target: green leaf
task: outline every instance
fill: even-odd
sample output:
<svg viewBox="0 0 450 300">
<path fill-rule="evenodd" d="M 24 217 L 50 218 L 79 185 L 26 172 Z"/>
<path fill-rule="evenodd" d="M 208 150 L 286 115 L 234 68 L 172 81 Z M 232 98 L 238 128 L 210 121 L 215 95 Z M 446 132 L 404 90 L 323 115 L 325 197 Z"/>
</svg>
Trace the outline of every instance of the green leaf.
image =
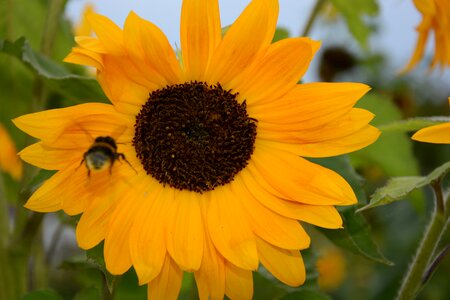
<svg viewBox="0 0 450 300">
<path fill-rule="evenodd" d="M 383 133 L 390 132 L 403 132 L 416 131 L 425 127 L 439 124 L 445 122 L 450 122 L 450 117 L 442 116 L 436 116 L 432 117 L 428 117 L 412 118 L 405 120 L 395 121 L 378 127 Z"/>
<path fill-rule="evenodd" d="M 101 299 L 101 293 L 97 287 L 91 287 L 93 286 L 82 289 L 80 292 L 77 293 L 73 299 L 74 300 L 94 300 Z"/>
<path fill-rule="evenodd" d="M 44 290 L 35 291 L 28 293 L 21 298 L 21 300 L 63 300 L 63 298 L 53 290 L 46 289 Z"/>
<path fill-rule="evenodd" d="M 385 258 L 371 237 L 370 228 L 365 218 L 360 214 L 355 214 L 355 206 L 344 210 L 341 214 L 343 219 L 344 225 L 344 229 L 334 230 L 319 228 L 322 233 L 336 245 L 353 253 L 359 255 L 376 262 L 391 266 L 394 264 L 386 258 Z"/>
<path fill-rule="evenodd" d="M 450 169 L 450 161 L 433 170 L 428 176 L 420 177 L 422 176 L 402 177 L 393 178 L 388 181 L 387 185 L 381 188 L 377 189 L 373 195 L 371 196 L 371 200 L 369 204 L 359 209 L 358 212 L 371 208 L 379 206 L 388 204 L 402 199 L 414 190 L 428 185 L 439 178 L 443 177 Z"/>
<path fill-rule="evenodd" d="M 413 142 L 405 132 L 395 131 L 388 132 L 383 132 L 376 142 L 350 155 L 353 164 L 358 168 L 377 168 L 382 170 L 388 177 L 401 176 L 420 176 L 418 163 L 413 151 Z M 386 124 L 391 124 L 402 119 L 402 115 L 398 108 L 394 105 L 390 99 L 374 93 L 370 93 L 362 98 L 355 106 L 366 109 L 375 114 L 375 118 L 371 123 L 376 127 L 381 127 Z M 420 191 L 418 193 L 411 195 L 412 205 L 419 211 L 423 211 L 424 206 L 423 195 Z"/>
<path fill-rule="evenodd" d="M 253 273 L 254 287 L 254 292 L 253 299 L 278 299 L 286 294 L 286 289 L 265 269 L 260 267 L 258 271 Z"/>
<path fill-rule="evenodd" d="M 102 243 L 93 248 L 90 249 L 86 251 L 86 255 L 89 261 L 93 263 L 97 269 L 99 269 L 103 274 L 109 290 L 112 293 L 114 281 L 116 280 L 115 276 L 111 274 L 107 271 L 104 259 L 103 252 L 103 241 Z"/>
<path fill-rule="evenodd" d="M 97 81 L 93 78 L 73 74 L 67 71 L 62 65 L 39 53 L 32 50 L 29 44 L 23 37 L 13 42 L 5 40 L 0 40 L 0 52 L 16 57 L 28 68 L 41 78 L 49 87 L 64 96 L 70 99 L 80 101 L 80 100 L 89 101 L 107 101 L 107 98 L 103 92 Z"/>
<path fill-rule="evenodd" d="M 372 239 L 369 226 L 365 218 L 360 214 L 355 214 L 356 206 L 344 207 L 340 209 L 341 215 L 343 219 L 344 229 L 334 230 L 318 228 L 323 234 L 335 244 L 355 254 L 365 257 L 374 261 L 388 265 L 394 264 L 384 257 L 375 243 Z M 351 186 L 355 193 L 360 203 L 366 203 L 366 198 L 364 190 L 362 188 L 362 179 L 353 169 L 347 156 L 332 157 L 334 158 L 318 159 L 311 160 L 320 164 L 337 172 L 344 177 Z"/>
<path fill-rule="evenodd" d="M 287 295 L 281 298 L 281 300 L 296 300 L 300 299 L 317 300 L 331 300 L 332 298 L 328 295 L 324 293 L 317 290 L 305 289 L 302 290 L 290 293 Z"/>
<path fill-rule="evenodd" d="M 344 18 L 350 31 L 355 38 L 360 44 L 363 48 L 367 48 L 367 41 L 372 29 L 364 20 L 366 16 L 375 16 L 378 12 L 378 6 L 376 0 L 330 0 L 338 11 L 342 14 Z"/>
<path fill-rule="evenodd" d="M 289 29 L 287 29 L 283 27 L 277 27 L 273 38 L 272 43 L 274 43 L 280 40 L 284 39 L 289 38 L 290 34 L 288 30 Z"/>
</svg>

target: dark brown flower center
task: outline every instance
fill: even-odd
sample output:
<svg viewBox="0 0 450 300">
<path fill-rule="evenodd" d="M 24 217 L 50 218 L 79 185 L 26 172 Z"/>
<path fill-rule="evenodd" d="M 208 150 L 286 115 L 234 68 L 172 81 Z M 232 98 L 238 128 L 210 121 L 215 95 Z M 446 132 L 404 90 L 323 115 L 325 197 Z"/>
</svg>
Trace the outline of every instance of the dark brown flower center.
<svg viewBox="0 0 450 300">
<path fill-rule="evenodd" d="M 256 121 L 248 116 L 245 101 L 241 104 L 236 100 L 237 95 L 223 89 L 220 85 L 210 86 L 202 82 L 192 82 L 169 86 L 152 92 L 136 118 L 135 131 L 133 142 L 138 157 L 147 173 L 155 178 L 161 183 L 182 190 L 188 190 L 201 193 L 231 182 L 236 174 L 246 166 L 253 152 L 256 135 Z"/>
</svg>

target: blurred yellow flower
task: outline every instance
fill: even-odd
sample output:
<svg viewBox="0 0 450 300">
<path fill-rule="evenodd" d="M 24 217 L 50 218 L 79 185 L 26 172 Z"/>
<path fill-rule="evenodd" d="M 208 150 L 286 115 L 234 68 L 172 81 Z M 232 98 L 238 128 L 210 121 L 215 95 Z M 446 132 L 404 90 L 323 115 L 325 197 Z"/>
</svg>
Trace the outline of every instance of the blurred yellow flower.
<svg viewBox="0 0 450 300">
<path fill-rule="evenodd" d="M 430 70 L 439 64 L 443 68 L 450 65 L 450 0 L 413 0 L 416 7 L 422 15 L 422 20 L 416 29 L 418 33 L 418 38 L 415 50 L 408 64 L 402 72 L 407 72 L 414 68 L 424 55 L 425 47 L 430 33 L 433 32 L 435 41 L 434 46 L 435 51 L 434 56 L 430 64 Z"/>
<path fill-rule="evenodd" d="M 11 175 L 15 180 L 19 180 L 22 175 L 22 163 L 17 154 L 17 151 L 14 143 L 7 131 L 5 127 L 0 123 L 0 143 L 1 147 L 0 152 L 0 169 Z"/>
<path fill-rule="evenodd" d="M 432 126 L 424 128 L 416 132 L 412 137 L 413 140 L 430 143 L 443 144 L 450 144 L 450 122 Z M 448 99 L 450 106 L 450 96 Z"/>
<path fill-rule="evenodd" d="M 74 31 L 75 36 L 90 36 L 93 34 L 93 30 L 88 20 L 88 16 L 93 13 L 95 13 L 95 9 L 92 3 L 86 3 L 85 5 L 82 13 L 80 22 L 75 26 Z"/>
<path fill-rule="evenodd" d="M 330 291 L 334 290 L 340 286 L 343 282 L 346 277 L 346 260 L 344 255 L 340 249 L 336 248 L 327 248 L 318 259 L 316 263 L 317 269 L 319 274 L 318 281 L 319 286 L 324 290 Z"/>
</svg>

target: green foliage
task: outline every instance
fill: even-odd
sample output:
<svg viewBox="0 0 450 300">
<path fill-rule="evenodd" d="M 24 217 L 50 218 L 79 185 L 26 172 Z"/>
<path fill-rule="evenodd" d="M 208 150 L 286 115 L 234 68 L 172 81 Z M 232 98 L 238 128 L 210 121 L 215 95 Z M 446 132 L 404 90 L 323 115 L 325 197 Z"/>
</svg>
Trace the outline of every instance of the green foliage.
<svg viewBox="0 0 450 300">
<path fill-rule="evenodd" d="M 272 43 L 274 43 L 283 39 L 285 39 L 289 37 L 290 35 L 289 30 L 283 27 L 277 27 L 273 38 Z"/>
<path fill-rule="evenodd" d="M 49 58 L 33 50 L 23 37 L 14 42 L 10 42 L 5 40 L 0 41 L 0 51 L 18 58 L 21 62 L 47 83 L 49 87 L 64 96 L 77 101 L 83 100 L 86 101 L 106 101 L 107 99 L 97 82 L 94 78 L 73 74 L 66 70 L 62 65 L 55 62 Z"/>
<path fill-rule="evenodd" d="M 425 127 L 439 124 L 445 122 L 450 122 L 450 117 L 446 117 L 442 116 L 443 117 L 428 117 L 412 118 L 405 120 L 395 121 L 391 123 L 385 124 L 378 127 L 383 133 L 392 132 L 403 132 L 416 131 Z"/>
<path fill-rule="evenodd" d="M 321 228 L 319 230 L 335 244 L 355 254 L 365 257 L 374 261 L 388 265 L 393 265 L 390 261 L 385 258 L 373 240 L 368 223 L 362 215 L 355 213 L 356 208 L 353 206 L 340 209 L 344 224 L 344 228 L 339 230 L 333 230 Z M 362 179 L 354 170 L 351 166 L 347 156 L 341 156 L 332 158 L 312 160 L 341 174 L 351 186 L 355 192 L 360 203 L 366 203 L 366 198 L 364 190 L 362 188 Z"/>
<path fill-rule="evenodd" d="M 407 175 L 414 176 L 419 175 L 419 168 L 417 160 L 413 152 L 413 142 L 408 135 L 404 132 L 396 130 L 384 131 L 375 143 L 350 155 L 353 164 L 358 168 L 370 168 L 374 166 L 384 171 L 387 176 L 403 176 Z M 381 127 L 387 124 L 393 124 L 400 121 L 402 117 L 401 113 L 397 107 L 387 98 L 375 93 L 370 93 L 362 98 L 357 104 L 357 106 L 366 109 L 375 114 L 375 118 L 371 123 L 376 127 Z M 419 192 L 411 195 L 411 199 L 415 208 L 419 211 L 422 211 L 424 206 L 423 201 L 423 194 Z"/>
<path fill-rule="evenodd" d="M 111 274 L 107 271 L 106 266 L 104 259 L 103 252 L 103 243 L 100 243 L 99 245 L 86 251 L 86 255 L 89 261 L 94 264 L 95 267 L 103 273 L 104 277 L 104 279 L 106 282 L 108 290 L 112 293 L 114 281 L 115 281 L 115 276 Z"/>
<path fill-rule="evenodd" d="M 304 289 L 303 290 L 290 293 L 287 295 L 281 298 L 281 300 L 296 300 L 300 299 L 317 300 L 331 300 L 332 298 L 328 295 L 322 292 L 316 290 L 312 290 Z"/>
<path fill-rule="evenodd" d="M 392 178 L 388 181 L 387 185 L 381 188 L 377 189 L 375 193 L 371 196 L 371 200 L 369 204 L 358 210 L 360 211 L 379 206 L 388 204 L 393 202 L 398 201 L 404 198 L 410 193 L 416 189 L 418 189 L 430 184 L 435 181 L 439 178 L 443 177 L 450 169 L 450 162 L 447 162 L 436 169 L 427 176 L 420 176 L 400 177 Z"/>
<path fill-rule="evenodd" d="M 44 289 L 46 290 L 41 290 L 35 291 L 28 293 L 21 298 L 21 300 L 63 300 L 63 298 L 54 291 L 49 289 Z"/>
<path fill-rule="evenodd" d="M 355 39 L 359 42 L 362 47 L 367 49 L 367 44 L 368 38 L 372 30 L 369 24 L 365 21 L 365 17 L 369 16 L 373 16 L 377 15 L 378 11 L 378 5 L 376 0 L 354 0 L 350 1 L 346 0 L 330 0 L 338 11 L 342 14 L 344 18 L 350 31 L 353 35 Z"/>
</svg>

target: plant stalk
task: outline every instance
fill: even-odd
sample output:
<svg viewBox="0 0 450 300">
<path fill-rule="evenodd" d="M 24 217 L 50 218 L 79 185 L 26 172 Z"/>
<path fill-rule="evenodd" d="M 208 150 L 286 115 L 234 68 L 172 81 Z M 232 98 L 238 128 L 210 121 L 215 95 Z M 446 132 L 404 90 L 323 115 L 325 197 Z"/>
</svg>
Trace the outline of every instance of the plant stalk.
<svg viewBox="0 0 450 300">
<path fill-rule="evenodd" d="M 312 11 L 307 22 L 303 31 L 301 35 L 302 36 L 304 37 L 308 35 L 316 19 L 319 14 L 322 7 L 325 2 L 325 0 L 317 0 L 315 6 L 314 6 Z"/>
<path fill-rule="evenodd" d="M 397 300 L 405 300 L 414 299 L 422 287 L 423 283 L 423 278 L 432 260 L 437 247 L 442 236 L 446 229 L 448 221 L 448 217 L 445 211 L 445 204 L 443 198 L 443 192 L 439 180 L 431 185 L 435 194 L 436 203 L 436 207 L 431 217 L 431 220 L 424 235 L 411 265 L 407 273 L 404 278 L 397 297 Z"/>
</svg>

